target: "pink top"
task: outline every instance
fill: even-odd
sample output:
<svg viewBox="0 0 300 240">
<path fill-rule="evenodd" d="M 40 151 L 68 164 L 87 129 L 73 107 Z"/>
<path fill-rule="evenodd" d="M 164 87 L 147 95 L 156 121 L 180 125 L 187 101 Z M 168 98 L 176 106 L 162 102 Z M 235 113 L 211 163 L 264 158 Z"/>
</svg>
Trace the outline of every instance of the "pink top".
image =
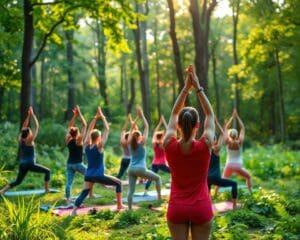
<svg viewBox="0 0 300 240">
<path fill-rule="evenodd" d="M 165 151 L 162 147 L 161 149 L 160 145 L 157 143 L 152 144 L 155 146 L 153 146 L 154 152 L 154 157 L 152 163 L 152 164 L 159 165 L 166 165 L 166 156 Z"/>
<path fill-rule="evenodd" d="M 189 153 L 183 153 L 180 145 L 178 141 L 175 137 L 172 137 L 169 142 L 165 148 L 166 156 L 170 169 L 172 178 L 170 199 L 169 203 L 177 204 L 192 205 L 196 204 L 199 201 L 207 201 L 211 202 L 210 197 L 208 190 L 207 179 L 208 171 L 210 160 L 210 152 L 208 147 L 205 141 L 205 138 L 201 138 L 200 140 L 193 140 L 191 148 Z"/>
</svg>

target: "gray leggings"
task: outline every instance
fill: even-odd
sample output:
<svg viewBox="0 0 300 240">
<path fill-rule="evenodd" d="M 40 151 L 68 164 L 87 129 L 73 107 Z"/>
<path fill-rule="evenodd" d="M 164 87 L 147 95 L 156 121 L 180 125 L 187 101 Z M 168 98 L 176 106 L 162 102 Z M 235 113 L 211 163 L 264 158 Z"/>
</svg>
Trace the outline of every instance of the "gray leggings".
<svg viewBox="0 0 300 240">
<path fill-rule="evenodd" d="M 129 168 L 128 173 L 129 182 L 128 201 L 128 208 L 131 209 L 132 205 L 132 201 L 133 195 L 135 191 L 137 177 L 140 177 L 148 179 L 156 182 L 156 188 L 160 195 L 161 181 L 161 179 L 159 175 L 154 173 L 154 172 L 145 168 Z"/>
</svg>

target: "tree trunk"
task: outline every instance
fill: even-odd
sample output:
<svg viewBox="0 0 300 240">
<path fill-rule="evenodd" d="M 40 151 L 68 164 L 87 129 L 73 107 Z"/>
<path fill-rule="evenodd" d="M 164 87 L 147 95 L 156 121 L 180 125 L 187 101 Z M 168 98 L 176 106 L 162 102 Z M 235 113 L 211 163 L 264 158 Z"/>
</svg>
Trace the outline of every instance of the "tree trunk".
<svg viewBox="0 0 300 240">
<path fill-rule="evenodd" d="M 233 63 L 234 65 L 238 65 L 237 48 L 237 29 L 239 17 L 240 5 L 240 0 L 234 0 L 236 1 L 232 1 L 232 8 L 233 28 L 233 40 L 232 44 L 233 50 Z M 239 105 L 239 94 L 240 96 L 239 89 L 239 82 L 240 82 L 239 78 L 237 74 L 234 74 L 234 108 L 236 108 L 239 113 L 240 108 Z"/>
<path fill-rule="evenodd" d="M 155 63 L 156 81 L 156 86 L 157 102 L 157 106 L 158 116 L 160 117 L 162 113 L 161 112 L 161 104 L 160 87 L 160 79 L 159 62 L 159 48 L 157 38 L 157 30 L 158 26 L 157 17 L 155 17 L 154 28 L 154 35 L 155 53 Z"/>
<path fill-rule="evenodd" d="M 99 20 L 97 21 L 96 22 L 96 33 L 98 46 L 97 49 L 97 62 L 98 76 L 99 90 L 102 97 L 104 101 L 104 106 L 101 106 L 105 115 L 110 120 L 109 104 L 107 92 L 106 75 L 105 68 L 106 70 L 106 53 L 105 49 L 106 45 L 106 41 L 104 33 L 101 25 Z"/>
<path fill-rule="evenodd" d="M 282 79 L 281 66 L 279 58 L 279 52 L 277 47 L 275 50 L 275 58 L 277 74 L 278 90 L 279 109 L 280 128 L 280 130 L 281 142 L 284 143 L 285 141 L 285 110 L 284 103 L 283 88 Z"/>
<path fill-rule="evenodd" d="M 219 119 L 220 122 L 220 116 L 221 118 L 220 111 L 220 102 L 219 89 L 219 85 L 217 80 L 217 76 L 216 72 L 217 68 L 216 64 L 217 64 L 216 54 L 216 50 L 217 44 L 214 44 L 211 49 L 211 54 L 212 68 L 212 72 L 214 87 L 215 92 L 216 106 L 216 115 Z"/>
<path fill-rule="evenodd" d="M 194 35 L 195 57 L 195 63 L 196 73 L 198 77 L 200 85 L 204 88 L 206 95 L 208 95 L 208 65 L 209 61 L 208 46 L 208 40 L 211 14 L 217 3 L 216 0 L 212 0 L 209 4 L 207 0 L 200 1 L 202 2 L 201 12 L 200 16 L 200 11 L 198 3 L 198 0 L 190 0 L 190 5 L 189 10 L 191 14 L 192 18 L 193 31 Z M 205 117 L 203 111 L 199 105 L 200 112 L 199 110 L 201 124 L 199 129 L 200 135 L 203 131 L 203 125 Z"/>
<path fill-rule="evenodd" d="M 168 0 L 169 11 L 170 25 L 170 31 L 169 33 L 171 38 L 173 50 L 174 58 L 176 69 L 176 73 L 179 84 L 179 88 L 180 90 L 183 88 L 184 84 L 183 70 L 182 69 L 181 60 L 180 51 L 177 39 L 176 31 L 176 27 L 175 16 L 173 0 Z"/>
<path fill-rule="evenodd" d="M 21 87 L 20 110 L 20 129 L 27 115 L 28 108 L 31 104 L 31 76 L 30 78 L 31 72 L 31 64 L 30 60 L 32 52 L 33 42 L 34 29 L 33 24 L 32 5 L 30 0 L 24 0 L 23 10 L 24 16 L 24 26 L 23 39 L 22 60 Z"/>
<path fill-rule="evenodd" d="M 130 96 L 131 96 L 127 106 L 127 114 L 131 113 L 132 111 L 133 106 L 135 98 L 135 83 L 134 78 L 130 78 L 130 92 L 131 92 Z"/>
<path fill-rule="evenodd" d="M 135 43 L 136 49 L 136 56 L 137 60 L 140 83 L 142 99 L 143 109 L 145 116 L 149 123 L 150 125 L 150 99 L 149 80 L 148 59 L 147 54 L 146 33 L 146 23 L 141 23 L 137 19 L 136 26 L 137 24 L 137 29 L 133 30 L 134 34 Z M 136 3 L 136 10 L 140 12 L 139 9 L 139 5 L 140 4 Z M 142 39 L 142 50 L 140 45 L 141 41 Z M 147 6 L 147 1 L 146 4 Z M 146 12 L 147 14 L 147 9 Z"/>
<path fill-rule="evenodd" d="M 40 119 L 46 118 L 45 117 L 45 111 L 46 95 L 46 91 L 47 91 L 45 83 L 46 79 L 46 65 L 44 57 L 41 61 L 41 72 L 40 79 L 41 83 L 40 94 L 40 103 L 39 107 Z"/>
<path fill-rule="evenodd" d="M 34 64 L 31 69 L 31 76 L 32 82 L 31 93 L 32 91 L 31 100 L 33 109 L 35 113 L 39 116 L 38 112 L 37 103 L 37 75 L 36 64 Z"/>
</svg>

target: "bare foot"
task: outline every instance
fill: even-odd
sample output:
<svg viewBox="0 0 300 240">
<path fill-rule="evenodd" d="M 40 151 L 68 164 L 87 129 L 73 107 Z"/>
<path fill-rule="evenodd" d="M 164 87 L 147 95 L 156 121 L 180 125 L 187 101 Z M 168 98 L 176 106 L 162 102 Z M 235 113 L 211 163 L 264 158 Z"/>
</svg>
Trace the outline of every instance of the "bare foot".
<svg viewBox="0 0 300 240">
<path fill-rule="evenodd" d="M 117 211 L 122 211 L 120 210 L 126 209 L 129 207 L 127 206 L 122 204 L 117 206 Z"/>
</svg>

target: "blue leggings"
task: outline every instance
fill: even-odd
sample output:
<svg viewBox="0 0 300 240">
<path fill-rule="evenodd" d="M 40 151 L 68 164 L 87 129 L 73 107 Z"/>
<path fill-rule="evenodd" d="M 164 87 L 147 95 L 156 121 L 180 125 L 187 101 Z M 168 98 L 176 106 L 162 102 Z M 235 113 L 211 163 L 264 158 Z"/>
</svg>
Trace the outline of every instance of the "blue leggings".
<svg viewBox="0 0 300 240">
<path fill-rule="evenodd" d="M 151 170 L 155 173 L 158 173 L 159 170 L 162 170 L 163 172 L 170 173 L 170 170 L 168 166 L 164 164 L 160 165 L 152 164 Z M 148 180 L 145 185 L 145 189 L 148 190 L 152 182 L 152 180 L 148 179 Z"/>
<path fill-rule="evenodd" d="M 117 193 L 122 192 L 122 186 L 120 182 L 115 180 L 114 177 L 104 175 L 102 176 L 92 176 L 94 177 L 89 176 L 85 176 L 85 182 L 99 183 L 102 184 L 116 186 L 116 191 Z M 89 187 L 88 189 L 84 189 L 75 201 L 75 206 L 78 207 L 79 207 L 87 196 L 90 190 L 91 190 Z"/>
<path fill-rule="evenodd" d="M 17 177 L 15 181 L 9 184 L 10 188 L 12 188 L 22 183 L 23 179 L 24 179 L 28 172 L 28 171 L 40 173 L 44 173 L 45 174 L 44 181 L 47 182 L 50 180 L 50 170 L 47 168 L 41 165 L 33 163 L 21 163 L 19 166 L 19 171 Z"/>
<path fill-rule="evenodd" d="M 232 188 L 232 198 L 235 199 L 237 198 L 237 182 L 230 179 L 224 178 L 219 177 L 221 176 L 209 176 L 208 179 L 208 186 L 210 191 L 211 185 L 214 185 L 222 187 L 226 187 L 231 186 Z"/>
</svg>

